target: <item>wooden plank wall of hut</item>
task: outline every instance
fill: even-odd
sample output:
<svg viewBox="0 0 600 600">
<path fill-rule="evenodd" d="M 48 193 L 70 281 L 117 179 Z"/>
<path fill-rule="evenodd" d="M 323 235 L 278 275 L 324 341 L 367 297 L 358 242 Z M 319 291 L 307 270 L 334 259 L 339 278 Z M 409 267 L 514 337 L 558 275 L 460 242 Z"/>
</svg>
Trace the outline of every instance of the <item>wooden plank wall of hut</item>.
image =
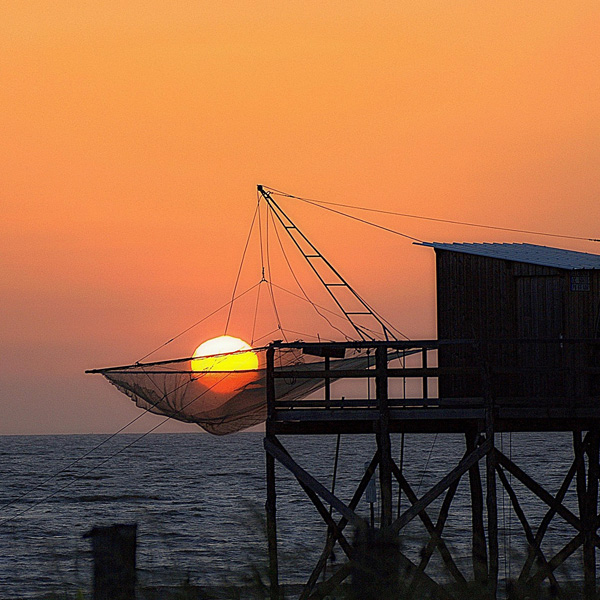
<svg viewBox="0 0 600 600">
<path fill-rule="evenodd" d="M 598 375 L 581 376 L 581 369 L 600 366 L 600 351 L 598 347 L 585 348 L 577 344 L 559 344 L 558 339 L 588 339 L 600 335 L 600 271 L 575 271 L 548 267 L 450 251 L 436 250 L 438 331 L 438 339 L 472 339 L 480 343 L 474 346 L 440 348 L 439 366 L 478 366 L 485 360 L 497 373 L 490 378 L 496 397 L 515 398 L 555 398 L 564 405 L 564 398 L 576 399 L 597 395 L 600 384 Z M 445 397 L 468 397 L 480 394 L 480 381 L 450 376 L 440 380 L 440 396 Z M 526 343 L 485 344 L 486 340 L 517 340 L 537 340 Z M 507 370 L 519 369 L 520 373 L 502 374 Z M 558 341 L 554 343 L 536 341 L 550 338 Z"/>
</svg>

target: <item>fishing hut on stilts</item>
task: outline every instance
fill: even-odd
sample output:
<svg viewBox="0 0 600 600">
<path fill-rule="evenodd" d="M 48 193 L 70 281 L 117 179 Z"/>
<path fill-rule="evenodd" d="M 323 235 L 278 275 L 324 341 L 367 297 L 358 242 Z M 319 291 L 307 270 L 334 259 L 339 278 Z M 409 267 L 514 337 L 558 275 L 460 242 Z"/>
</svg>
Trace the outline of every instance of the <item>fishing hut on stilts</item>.
<svg viewBox="0 0 600 600">
<path fill-rule="evenodd" d="M 398 598 L 461 600 L 465 598 L 524 598 L 535 589 L 559 597 L 565 588 L 558 573 L 564 565 L 575 564 L 569 573 L 581 582 L 581 598 L 597 598 L 598 499 L 600 468 L 600 256 L 530 244 L 454 244 L 417 242 L 436 253 L 438 340 L 408 340 L 372 309 L 288 217 L 275 200 L 276 190 L 258 186 L 258 196 L 269 206 L 271 221 L 285 231 L 354 333 L 341 342 L 272 341 L 268 345 L 168 361 L 148 362 L 96 370 L 146 410 L 196 424 L 219 436 L 266 422 L 266 512 L 271 600 L 283 597 L 278 553 L 276 464 L 290 472 L 320 515 L 327 532 L 321 553 L 299 594 L 299 600 L 323 599 L 342 586 L 349 586 L 360 600 Z M 348 501 L 322 482 L 286 448 L 286 436 L 326 435 L 342 436 L 373 435 L 375 449 Z M 455 433 L 465 440 L 461 456 L 423 492 L 403 462 L 404 437 L 417 434 L 435 435 Z M 560 486 L 551 490 L 543 469 L 532 472 L 526 457 L 507 451 L 498 439 L 515 432 L 531 436 L 549 431 L 570 435 L 571 456 L 568 464 L 552 465 L 553 477 L 560 471 Z M 446 536 L 461 482 L 469 493 L 469 566 Z M 502 524 L 498 518 L 509 510 L 521 535 L 523 552 L 509 582 L 500 574 Z M 420 521 L 427 537 L 417 558 L 408 554 L 401 543 L 410 525 Z M 359 511 L 359 503 L 375 477 L 380 498 L 375 526 Z M 349 399 L 336 391 L 337 382 L 361 382 L 367 393 Z M 548 548 L 547 540 L 551 530 L 563 532 L 561 548 Z M 229 359 L 236 355 L 255 361 L 241 368 Z M 526 505 L 534 498 L 544 509 L 533 515 Z M 263 265 L 261 284 L 273 287 Z M 330 559 L 335 550 L 345 558 L 333 564 Z M 435 462 L 445 454 L 443 449 L 431 458 Z M 431 568 L 435 558 L 444 572 Z M 400 439 L 400 454 L 392 441 Z"/>
<path fill-rule="evenodd" d="M 267 414 L 265 444 L 267 472 L 267 514 L 272 600 L 279 598 L 276 515 L 276 462 L 292 473 L 327 525 L 328 536 L 320 557 L 300 596 L 301 600 L 323 598 L 363 568 L 371 582 L 377 579 L 377 568 L 384 570 L 380 588 L 361 593 L 370 598 L 497 598 L 499 594 L 499 492 L 503 487 L 522 530 L 524 553 L 508 592 L 510 598 L 524 598 L 546 586 L 550 597 L 562 594 L 557 570 L 573 555 L 582 557 L 583 571 L 575 566 L 570 575 L 582 580 L 584 600 L 597 598 L 598 507 L 600 426 L 600 256 L 525 244 L 450 244 L 422 243 L 436 252 L 438 341 L 392 341 L 323 344 L 272 344 L 267 353 Z M 343 502 L 294 460 L 284 445 L 285 436 L 326 434 L 374 434 L 377 448 L 350 502 Z M 453 432 L 465 435 L 464 455 L 447 474 L 419 497 L 394 457 L 390 434 L 428 434 Z M 528 465 L 501 450 L 496 435 L 508 432 L 569 432 L 572 436 L 572 460 L 563 467 L 560 489 L 551 493 L 543 476 L 528 474 Z M 471 515 L 471 571 L 462 570 L 444 538 L 444 530 L 460 480 L 468 477 Z M 366 553 L 372 559 L 361 566 L 365 551 L 347 535 L 348 523 L 367 540 L 370 524 L 356 512 L 358 504 L 377 469 L 381 500 L 377 530 Z M 323 400 L 277 401 L 276 387 L 282 378 L 321 378 L 325 384 Z M 331 396 L 331 379 L 374 379 L 376 392 L 373 398 L 347 400 Z M 417 562 L 410 560 L 396 543 L 413 519 L 421 520 L 429 536 Z M 277 369 L 276 353 L 291 348 L 323 357 L 309 369 Z M 374 364 L 357 368 L 335 368 L 335 362 L 356 348 L 374 353 Z M 526 515 L 518 488 L 527 490 L 546 506 L 542 520 L 534 522 Z M 553 526 L 572 531 L 566 544 L 549 555 L 543 548 L 544 537 Z M 438 552 L 452 584 L 442 586 L 426 569 L 434 552 Z M 346 559 L 321 581 L 330 553 L 338 545 Z M 414 383 L 411 398 L 389 394 L 392 380 Z M 394 485 L 409 502 L 400 514 L 394 515 Z M 565 497 L 574 482 L 578 511 L 566 505 Z M 393 555 L 397 570 L 390 574 L 385 559 Z M 393 355 L 401 356 L 400 367 L 388 366 Z M 434 500 L 443 498 L 436 515 L 430 513 Z M 332 506 L 339 515 L 335 520 L 327 506 Z"/>
</svg>

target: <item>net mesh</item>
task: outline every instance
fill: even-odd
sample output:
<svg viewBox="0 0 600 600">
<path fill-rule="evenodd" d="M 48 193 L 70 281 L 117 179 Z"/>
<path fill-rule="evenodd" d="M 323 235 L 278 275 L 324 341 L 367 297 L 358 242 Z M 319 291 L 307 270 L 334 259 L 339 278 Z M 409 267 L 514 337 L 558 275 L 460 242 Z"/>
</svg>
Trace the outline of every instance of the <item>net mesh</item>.
<svg viewBox="0 0 600 600">
<path fill-rule="evenodd" d="M 210 433 L 217 435 L 224 435 L 237 432 L 265 421 L 267 414 L 266 389 L 266 348 L 252 350 L 258 358 L 258 368 L 250 370 L 219 370 L 219 361 L 231 368 L 230 360 L 236 353 L 215 356 L 215 362 L 209 370 L 198 370 L 193 359 L 183 359 L 96 370 L 144 410 L 185 422 L 195 423 Z M 300 400 L 324 386 L 323 378 L 275 378 L 275 399 Z M 291 368 L 298 372 L 315 368 L 314 362 L 319 359 L 300 354 L 297 349 L 276 349 L 275 370 L 287 370 Z M 330 370 L 365 368 L 374 360 L 366 352 L 356 351 L 351 357 L 330 360 Z"/>
</svg>

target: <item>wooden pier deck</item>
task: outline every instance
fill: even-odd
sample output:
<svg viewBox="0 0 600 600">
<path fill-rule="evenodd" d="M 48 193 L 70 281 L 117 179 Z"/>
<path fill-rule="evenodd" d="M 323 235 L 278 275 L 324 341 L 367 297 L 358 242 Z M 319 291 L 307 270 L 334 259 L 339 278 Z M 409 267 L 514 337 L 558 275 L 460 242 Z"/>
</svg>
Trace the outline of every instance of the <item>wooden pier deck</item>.
<svg viewBox="0 0 600 600">
<path fill-rule="evenodd" d="M 428 597 L 460 600 L 477 588 L 485 600 L 496 600 L 499 587 L 499 551 L 498 492 L 506 493 L 524 534 L 526 557 L 514 584 L 538 592 L 545 581 L 553 593 L 560 588 L 556 570 L 580 548 L 583 567 L 583 599 L 597 599 L 596 547 L 600 547 L 599 527 L 600 449 L 600 340 L 558 340 L 489 340 L 352 342 L 333 344 L 273 343 L 267 351 L 267 393 L 268 415 L 266 424 L 267 528 L 270 560 L 271 600 L 280 599 L 278 572 L 276 511 L 276 462 L 292 473 L 328 527 L 325 546 L 318 562 L 299 596 L 300 600 L 323 599 L 352 573 L 359 559 L 358 551 L 343 531 L 348 523 L 361 535 L 382 540 L 399 540 L 407 524 L 419 518 L 430 537 L 425 558 L 415 564 L 395 546 L 398 563 L 410 585 L 409 598 L 419 598 L 425 589 Z M 350 502 L 343 501 L 302 467 L 284 447 L 280 435 L 375 434 L 377 448 Z M 390 434 L 395 433 L 463 433 L 465 438 L 465 454 L 454 467 L 420 497 L 395 459 Z M 497 432 L 557 431 L 572 432 L 573 462 L 552 468 L 565 470 L 558 492 L 549 491 L 528 472 L 528 464 L 505 452 L 494 443 Z M 472 539 L 472 575 L 460 571 L 442 535 L 457 488 L 463 477 L 469 480 Z M 379 528 L 372 529 L 355 510 L 375 472 L 379 482 Z M 572 533 L 569 542 L 557 552 L 542 545 L 548 527 L 558 515 L 564 521 L 558 526 Z M 308 398 L 289 399 L 278 386 L 303 378 L 312 385 L 323 383 L 322 391 Z M 456 591 L 451 593 L 427 571 L 432 552 L 438 551 Z M 548 509 L 538 526 L 522 511 L 519 495 L 524 492 L 532 495 Z M 286 350 L 306 353 L 311 362 L 284 367 L 276 359 Z M 325 579 L 326 565 L 337 543 L 347 559 Z M 568 489 L 574 485 L 580 513 L 574 513 L 564 502 Z M 344 362 L 343 357 L 355 351 L 368 352 L 372 360 Z M 395 517 L 394 500 L 399 494 L 407 498 L 401 513 L 399 500 Z M 432 514 L 433 502 L 443 497 L 436 521 Z M 349 386 L 351 395 L 334 386 L 334 381 Z M 522 486 L 517 493 L 512 478 Z M 333 519 L 332 508 L 341 516 Z"/>
<path fill-rule="evenodd" d="M 307 368 L 276 368 L 274 355 L 278 348 L 312 349 L 312 344 L 275 344 L 268 354 L 268 425 L 273 434 L 373 433 L 380 416 L 380 403 L 376 393 L 370 397 L 332 397 L 332 381 L 353 380 L 366 390 L 366 381 L 376 382 L 372 389 L 384 390 L 390 432 L 421 433 L 486 431 L 486 420 L 493 420 L 495 431 L 565 431 L 588 430 L 592 424 L 600 425 L 600 391 L 599 340 L 531 340 L 491 341 L 484 344 L 461 340 L 450 342 L 431 341 L 323 344 L 323 348 L 339 353 L 368 348 L 373 351 L 373 365 L 359 369 L 332 369 L 329 365 L 335 361 L 324 357 Z M 274 387 L 279 379 L 321 379 L 324 384 L 324 397 L 297 400 L 275 399 Z M 519 363 L 519 356 L 540 352 L 541 347 L 548 353 L 557 351 L 569 362 L 531 367 Z M 447 356 L 454 348 L 461 351 L 460 361 L 473 360 L 472 366 L 439 366 L 440 361 L 452 362 Z M 511 365 L 492 366 L 490 357 L 504 351 L 512 354 Z M 396 350 L 398 358 L 388 363 L 387 358 L 375 367 L 375 354 L 386 356 Z M 394 382 L 402 381 L 402 394 L 392 392 Z M 466 389 L 473 393 L 465 397 L 460 392 Z M 440 390 L 450 393 L 441 397 Z"/>
</svg>

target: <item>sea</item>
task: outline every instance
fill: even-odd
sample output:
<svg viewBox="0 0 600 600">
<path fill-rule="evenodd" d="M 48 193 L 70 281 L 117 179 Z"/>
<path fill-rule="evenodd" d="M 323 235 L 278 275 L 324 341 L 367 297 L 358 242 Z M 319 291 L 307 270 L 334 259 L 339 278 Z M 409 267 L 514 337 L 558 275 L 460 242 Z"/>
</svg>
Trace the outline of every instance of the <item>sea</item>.
<svg viewBox="0 0 600 600">
<path fill-rule="evenodd" d="M 264 510 L 266 495 L 263 433 L 241 433 L 218 438 L 204 433 L 144 435 L 0 436 L 0 600 L 74 597 L 91 589 L 92 559 L 90 539 L 83 536 L 94 527 L 136 522 L 138 581 L 142 586 L 176 586 L 186 582 L 200 586 L 236 585 L 250 578 L 267 577 L 267 552 Z M 324 546 L 327 531 L 316 510 L 293 477 L 282 465 L 277 466 L 277 519 L 280 575 L 283 582 L 300 583 L 307 579 Z M 374 436 L 362 435 L 340 436 L 328 435 L 298 437 L 282 435 L 281 440 L 296 462 L 331 490 L 335 471 L 334 494 L 348 503 L 375 451 Z M 465 452 L 464 437 L 457 434 L 392 435 L 394 458 L 419 497 L 455 466 Z M 496 443 L 501 450 L 553 494 L 558 490 L 572 461 L 572 435 L 557 433 L 497 434 Z M 467 578 L 471 577 L 471 519 L 468 476 L 461 479 L 443 534 L 453 556 Z M 511 508 L 511 500 L 498 483 L 498 509 L 501 583 L 516 577 L 526 548 L 522 525 Z M 534 531 L 548 509 L 514 478 L 510 478 L 521 507 Z M 418 563 L 428 535 L 417 518 L 404 531 L 401 539 L 402 551 Z M 549 557 L 574 537 L 572 528 L 558 517 L 551 524 L 542 549 Z M 374 505 L 362 499 L 357 511 L 368 520 L 379 511 L 379 491 L 375 489 Z M 443 581 L 449 578 L 436 554 L 427 570 Z M 408 500 L 395 493 L 394 514 L 409 507 Z M 571 487 L 564 502 L 577 514 L 577 500 Z M 427 509 L 435 524 L 443 496 Z M 573 573 L 580 569 L 580 551 L 573 558 Z"/>
</svg>

